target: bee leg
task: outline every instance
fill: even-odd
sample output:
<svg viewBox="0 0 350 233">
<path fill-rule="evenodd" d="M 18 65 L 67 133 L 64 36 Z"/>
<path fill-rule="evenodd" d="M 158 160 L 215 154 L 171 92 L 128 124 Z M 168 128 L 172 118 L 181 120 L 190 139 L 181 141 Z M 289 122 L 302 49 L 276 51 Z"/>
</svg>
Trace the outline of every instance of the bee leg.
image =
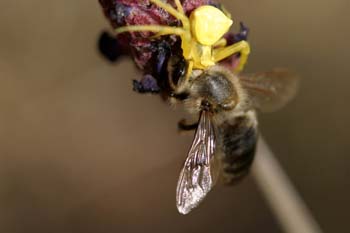
<svg viewBox="0 0 350 233">
<path fill-rule="evenodd" d="M 226 47 L 214 49 L 213 53 L 214 55 L 215 62 L 218 62 L 236 53 L 240 53 L 240 62 L 238 66 L 235 71 L 237 72 L 241 71 L 244 67 L 244 66 L 247 61 L 248 56 L 250 52 L 250 48 L 249 43 L 243 40 L 243 41 L 238 42 Z"/>
<path fill-rule="evenodd" d="M 136 80 L 133 80 L 133 90 L 139 93 L 159 93 L 160 91 L 160 89 L 155 78 L 152 76 L 148 74 L 144 76 L 143 76 L 141 80 L 140 81 Z"/>
<path fill-rule="evenodd" d="M 99 38 L 98 43 L 98 48 L 100 52 L 105 58 L 111 62 L 116 62 L 120 56 L 127 54 L 123 50 L 115 37 L 111 35 L 107 32 L 102 32 Z"/>
<path fill-rule="evenodd" d="M 175 98 L 176 100 L 183 101 L 187 99 L 189 95 L 190 94 L 186 92 L 178 93 L 178 94 L 171 92 L 169 96 L 172 98 Z"/>
<path fill-rule="evenodd" d="M 188 124 L 185 119 L 183 119 L 179 121 L 178 124 L 178 129 L 181 131 L 189 131 L 196 130 L 198 126 L 198 122 L 192 124 Z"/>
</svg>

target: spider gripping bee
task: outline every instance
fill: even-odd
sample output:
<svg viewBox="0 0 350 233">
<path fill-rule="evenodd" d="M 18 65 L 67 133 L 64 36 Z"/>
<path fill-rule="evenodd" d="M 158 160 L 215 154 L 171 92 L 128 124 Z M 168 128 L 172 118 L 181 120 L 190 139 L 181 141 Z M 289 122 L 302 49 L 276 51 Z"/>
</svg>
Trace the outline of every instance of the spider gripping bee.
<svg viewBox="0 0 350 233">
<path fill-rule="evenodd" d="M 250 51 L 248 41 L 242 40 L 230 45 L 224 35 L 228 32 L 232 22 L 230 16 L 226 11 L 212 5 L 202 5 L 196 8 L 187 16 L 183 5 L 187 1 L 174 0 L 172 5 L 162 0 L 148 0 L 152 5 L 165 11 L 177 20 L 180 26 L 162 25 L 128 25 L 115 28 L 117 33 L 153 32 L 146 39 L 162 44 L 164 38 L 174 37 L 179 38 L 181 53 L 172 52 L 167 58 L 166 68 L 167 98 L 172 103 L 182 103 L 189 113 L 199 118 L 198 122 L 189 125 L 183 120 L 179 122 L 179 129 L 184 130 L 195 130 L 195 136 L 179 177 L 176 193 L 176 204 L 180 213 L 187 214 L 201 202 L 216 183 L 220 181 L 226 184 L 234 184 L 247 174 L 253 161 L 258 137 L 256 110 L 271 111 L 278 109 L 288 102 L 294 95 L 297 84 L 296 75 L 284 69 L 277 69 L 267 72 L 244 75 L 238 73 L 243 69 Z M 222 60 L 234 56 L 238 61 L 233 70 L 221 64 Z M 177 47 L 174 42 L 171 47 Z M 164 83 L 163 76 L 160 81 Z M 99 0 L 103 3 L 107 0 Z"/>
</svg>

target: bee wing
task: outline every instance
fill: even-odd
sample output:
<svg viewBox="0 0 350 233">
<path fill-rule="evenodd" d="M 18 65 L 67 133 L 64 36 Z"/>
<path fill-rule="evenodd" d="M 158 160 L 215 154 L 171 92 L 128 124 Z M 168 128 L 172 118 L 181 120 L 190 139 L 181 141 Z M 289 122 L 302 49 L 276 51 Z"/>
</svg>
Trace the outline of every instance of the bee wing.
<svg viewBox="0 0 350 233">
<path fill-rule="evenodd" d="M 211 189 L 215 180 L 212 175 L 211 166 L 215 149 L 215 136 L 213 127 L 209 113 L 204 110 L 201 114 L 199 122 L 192 145 L 189 151 L 188 156 L 185 162 L 178 181 L 176 193 L 176 202 L 179 213 L 187 214 L 200 203 Z"/>
<path fill-rule="evenodd" d="M 242 86 L 247 92 L 249 96 L 254 108 L 267 112 L 274 111 L 284 106 L 288 102 L 290 101 L 295 94 L 297 90 L 298 84 L 298 76 L 294 73 L 282 68 L 278 68 L 267 72 L 263 72 L 251 74 L 244 74 L 239 76 L 239 79 Z"/>
</svg>

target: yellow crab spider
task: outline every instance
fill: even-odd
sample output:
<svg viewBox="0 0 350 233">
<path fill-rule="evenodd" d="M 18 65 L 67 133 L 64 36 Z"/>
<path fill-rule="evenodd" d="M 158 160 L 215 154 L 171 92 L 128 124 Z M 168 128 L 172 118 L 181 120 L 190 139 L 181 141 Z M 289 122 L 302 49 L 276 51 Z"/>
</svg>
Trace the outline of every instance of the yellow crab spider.
<svg viewBox="0 0 350 233">
<path fill-rule="evenodd" d="M 136 25 L 120 27 L 116 29 L 116 33 L 139 31 L 148 31 L 156 33 L 154 37 L 173 34 L 178 35 L 181 39 L 181 47 L 183 51 L 183 55 L 188 64 L 187 73 L 184 82 L 187 82 L 192 72 L 192 69 L 205 69 L 226 58 L 236 53 L 240 53 L 241 54 L 239 66 L 233 71 L 237 72 L 243 69 L 250 52 L 250 47 L 247 41 L 241 41 L 226 47 L 227 42 L 225 38 L 222 38 L 228 31 L 232 24 L 229 14 L 226 14 L 220 10 L 212 6 L 208 5 L 201 6 L 195 9 L 188 18 L 185 14 L 182 6 L 180 0 L 175 0 L 176 10 L 169 4 L 165 3 L 160 0 L 149 0 L 159 7 L 162 8 L 177 19 L 181 21 L 183 27 L 179 27 L 156 25 Z"/>
</svg>

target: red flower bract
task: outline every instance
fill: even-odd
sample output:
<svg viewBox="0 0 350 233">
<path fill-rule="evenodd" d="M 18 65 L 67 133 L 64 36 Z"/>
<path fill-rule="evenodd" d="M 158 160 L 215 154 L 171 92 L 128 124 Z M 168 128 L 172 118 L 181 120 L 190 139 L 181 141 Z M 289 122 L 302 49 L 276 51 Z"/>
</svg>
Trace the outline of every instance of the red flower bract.
<svg viewBox="0 0 350 233">
<path fill-rule="evenodd" d="M 164 36 L 156 38 L 150 37 L 154 33 L 142 31 L 144 32 L 132 32 L 122 33 L 117 35 L 118 45 L 124 54 L 126 50 L 130 54 L 136 65 L 143 71 L 144 75 L 152 75 L 156 80 L 161 91 L 168 88 L 168 85 L 164 79 L 168 77 L 165 72 L 167 59 L 174 54 L 182 56 L 182 50 L 180 44 L 180 37 L 173 35 Z M 167 11 L 157 6 L 148 0 L 99 0 L 103 8 L 105 16 L 108 18 L 113 28 L 124 26 L 137 25 L 156 25 L 181 26 L 181 22 L 168 13 Z M 181 3 L 187 16 L 189 16 L 193 10 L 203 5 L 212 5 L 221 8 L 220 4 L 215 3 L 213 0 L 182 0 Z M 238 36 L 229 33 L 226 38 L 234 38 L 228 40 L 229 44 L 234 43 L 240 40 L 242 36 L 246 39 L 247 29 L 243 28 L 245 30 L 243 34 L 237 34 Z M 232 68 L 237 65 L 238 56 L 234 55 L 222 62 L 223 64 Z M 176 8 L 174 0 L 167 0 L 165 2 Z"/>
<path fill-rule="evenodd" d="M 179 25 L 179 22 L 172 16 L 169 13 L 153 4 L 148 0 L 99 0 L 104 10 L 105 15 L 110 21 L 114 28 L 122 26 L 133 25 Z M 129 48 L 138 67 L 144 70 L 149 64 L 150 59 L 153 55 L 152 47 L 151 45 L 154 41 L 149 40 L 150 32 L 134 32 L 132 33 L 118 35 L 118 38 L 121 42 L 122 46 Z M 191 13 L 192 10 L 202 5 L 213 4 L 213 1 L 207 0 L 185 0 L 181 2 L 187 15 Z M 173 0 L 167 0 L 167 3 L 175 7 L 175 4 Z"/>
</svg>

